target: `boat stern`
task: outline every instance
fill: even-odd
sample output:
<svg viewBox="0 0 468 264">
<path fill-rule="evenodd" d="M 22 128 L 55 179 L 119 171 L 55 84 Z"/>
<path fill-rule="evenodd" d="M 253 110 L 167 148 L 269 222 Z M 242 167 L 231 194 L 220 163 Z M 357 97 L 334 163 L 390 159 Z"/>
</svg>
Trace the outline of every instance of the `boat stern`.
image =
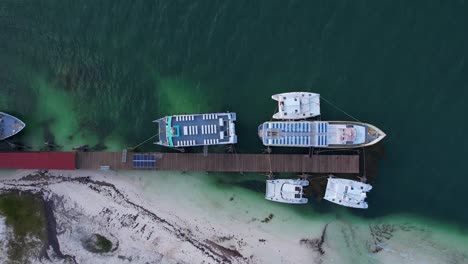
<svg viewBox="0 0 468 264">
<path fill-rule="evenodd" d="M 258 134 L 259 138 L 263 141 L 263 134 L 264 124 L 266 123 L 263 123 L 259 125 L 258 128 Z"/>
<path fill-rule="evenodd" d="M 156 142 L 153 143 L 156 144 L 166 146 L 168 146 L 167 137 L 167 118 L 169 117 L 165 117 L 152 121 L 157 124 L 158 124 L 158 132 L 159 134 L 158 139 L 160 139 Z"/>
</svg>

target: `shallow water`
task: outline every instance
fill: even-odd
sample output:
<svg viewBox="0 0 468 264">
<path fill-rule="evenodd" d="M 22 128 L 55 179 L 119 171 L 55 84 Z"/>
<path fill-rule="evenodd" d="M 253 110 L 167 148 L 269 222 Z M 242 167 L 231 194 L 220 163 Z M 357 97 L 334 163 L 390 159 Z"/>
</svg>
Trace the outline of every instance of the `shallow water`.
<svg viewBox="0 0 468 264">
<path fill-rule="evenodd" d="M 140 186 L 142 196 L 149 201 L 154 201 L 161 210 L 172 210 L 175 205 L 182 213 L 182 219 L 188 215 L 190 220 L 197 225 L 212 226 L 214 223 L 230 231 L 222 235 L 229 236 L 233 234 L 242 237 L 253 230 L 258 231 L 250 233 L 249 243 L 262 239 L 266 241 L 255 246 L 255 257 L 261 259 L 276 255 L 271 251 L 279 248 L 287 250 L 295 249 L 297 255 L 305 257 L 303 263 L 468 263 L 468 254 L 466 250 L 467 236 L 454 227 L 445 223 L 409 215 L 397 215 L 367 219 L 355 216 L 348 210 L 340 208 L 335 213 L 322 213 L 312 210 L 266 201 L 261 194 L 247 190 L 241 186 L 220 184 L 216 178 L 204 173 L 150 172 L 121 172 L 114 177 L 121 177 L 130 180 Z M 325 254 L 321 255 L 300 241 L 306 239 L 312 240 L 320 237 L 326 225 L 326 229 L 322 249 Z M 235 234 L 240 229 L 244 234 Z M 264 220 L 271 215 L 271 221 Z M 185 228 L 195 228 L 189 225 Z"/>
<path fill-rule="evenodd" d="M 377 125 L 389 135 L 379 146 L 385 151 L 369 200 L 370 209 L 365 212 L 355 210 L 350 212 L 369 221 L 389 215 L 403 215 L 407 221 L 424 222 L 430 219 L 435 221 L 430 228 L 445 230 L 461 237 L 467 236 L 468 211 L 465 207 L 465 190 L 468 185 L 467 170 L 461 159 L 467 156 L 468 141 L 464 135 L 467 127 L 464 116 L 468 109 L 464 99 L 468 94 L 468 69 L 466 65 L 468 36 L 465 32 L 467 4 L 463 1 L 440 3 L 436 1 L 395 2 L 351 1 L 330 2 L 278 1 L 192 1 L 188 3 L 169 1 L 53 1 L 31 2 L 5 0 L 0 2 L 0 109 L 20 117 L 28 127 L 12 140 L 40 150 L 46 141 L 62 146 L 61 150 L 69 150 L 74 146 L 85 144 L 115 150 L 135 145 L 154 134 L 156 129 L 151 121 L 164 115 L 216 111 L 236 111 L 238 116 L 237 128 L 239 141 L 236 147 L 239 152 L 260 152 L 262 147 L 256 135 L 257 124 L 270 119 L 276 107 L 269 95 L 279 92 L 300 90 L 317 92 L 360 120 Z M 313 219 L 319 211 L 327 216 L 342 214 L 343 208 L 313 201 L 311 205 L 290 209 Z M 351 119 L 322 101 L 322 119 Z M 148 143 L 141 150 L 161 150 Z"/>
</svg>

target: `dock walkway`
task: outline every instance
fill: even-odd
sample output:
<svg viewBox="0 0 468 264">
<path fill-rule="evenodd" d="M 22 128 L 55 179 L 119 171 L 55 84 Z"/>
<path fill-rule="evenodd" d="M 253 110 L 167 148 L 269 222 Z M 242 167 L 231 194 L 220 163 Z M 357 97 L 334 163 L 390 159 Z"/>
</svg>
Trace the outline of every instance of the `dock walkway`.
<svg viewBox="0 0 468 264">
<path fill-rule="evenodd" d="M 294 154 L 218 154 L 210 153 L 207 157 L 200 153 L 159 153 L 155 152 L 149 153 L 115 152 L 78 152 L 76 155 L 76 169 L 93 170 L 97 170 L 103 167 L 115 170 L 130 170 L 139 169 L 173 171 L 240 172 L 307 173 L 359 173 L 359 155 L 311 155 L 313 156 Z"/>
</svg>

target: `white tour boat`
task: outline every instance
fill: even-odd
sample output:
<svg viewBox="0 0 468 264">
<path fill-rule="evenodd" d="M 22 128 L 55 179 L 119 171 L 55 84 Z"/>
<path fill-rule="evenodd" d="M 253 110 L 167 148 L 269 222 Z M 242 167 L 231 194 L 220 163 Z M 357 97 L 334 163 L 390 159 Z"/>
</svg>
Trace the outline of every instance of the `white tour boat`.
<svg viewBox="0 0 468 264">
<path fill-rule="evenodd" d="M 386 135 L 382 130 L 370 124 L 350 121 L 275 121 L 273 122 L 265 122 L 258 127 L 258 134 L 262 142 L 266 146 L 293 147 L 307 147 L 330 148 L 354 148 L 370 146 L 375 144 L 383 139 Z"/>
</svg>

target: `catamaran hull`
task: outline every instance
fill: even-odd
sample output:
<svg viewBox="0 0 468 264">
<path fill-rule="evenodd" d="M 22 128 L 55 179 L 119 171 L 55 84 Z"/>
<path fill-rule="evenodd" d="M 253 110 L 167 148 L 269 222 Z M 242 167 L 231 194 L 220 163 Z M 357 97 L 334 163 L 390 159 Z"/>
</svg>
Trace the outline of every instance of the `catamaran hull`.
<svg viewBox="0 0 468 264">
<path fill-rule="evenodd" d="M 272 99 L 278 101 L 278 112 L 273 115 L 273 119 L 293 120 L 297 120 L 310 118 L 315 117 L 320 115 L 320 95 L 316 93 L 302 92 L 291 92 L 287 93 L 283 93 L 272 95 Z"/>
<path fill-rule="evenodd" d="M 308 202 L 307 198 L 303 197 L 303 188 L 309 185 L 309 180 L 291 179 L 276 179 L 274 180 L 266 180 L 266 186 L 265 199 L 276 202 L 292 204 L 304 204 Z"/>
<path fill-rule="evenodd" d="M 325 194 L 323 198 L 328 201 L 342 206 L 361 209 L 368 209 L 368 204 L 365 200 L 367 196 L 366 193 L 372 189 L 371 185 L 347 179 L 335 178 L 330 177 L 328 180 Z"/>
</svg>

